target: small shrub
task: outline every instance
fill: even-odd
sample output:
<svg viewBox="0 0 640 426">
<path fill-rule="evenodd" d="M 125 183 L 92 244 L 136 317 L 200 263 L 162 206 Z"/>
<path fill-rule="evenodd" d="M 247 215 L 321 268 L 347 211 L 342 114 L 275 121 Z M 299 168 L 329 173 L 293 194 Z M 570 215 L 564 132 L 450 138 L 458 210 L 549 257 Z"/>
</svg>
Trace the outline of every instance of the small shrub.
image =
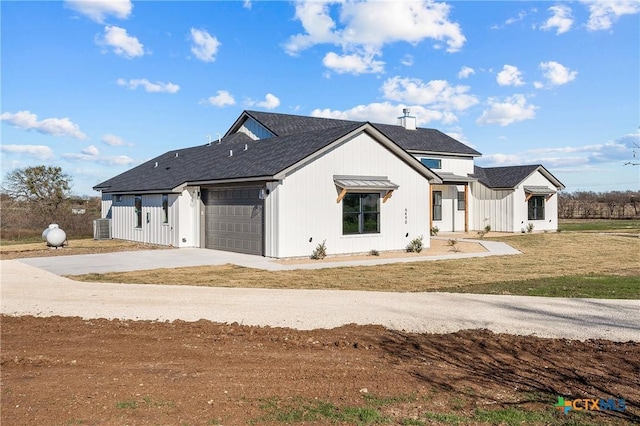
<svg viewBox="0 0 640 426">
<path fill-rule="evenodd" d="M 414 252 L 419 253 L 422 251 L 423 247 L 423 236 L 413 239 L 406 247 L 406 252 Z"/>
<path fill-rule="evenodd" d="M 435 226 L 431 228 L 430 233 L 431 236 L 437 236 L 439 231 L 439 228 L 436 226 Z"/>
<path fill-rule="evenodd" d="M 528 224 L 526 229 L 527 233 L 532 233 L 534 228 L 534 224 L 532 223 L 530 223 Z"/>
<path fill-rule="evenodd" d="M 374 256 L 379 256 L 380 254 L 378 250 L 374 249 L 372 249 L 369 253 L 369 255 Z"/>
<path fill-rule="evenodd" d="M 483 238 L 485 235 L 491 231 L 491 227 L 490 225 L 486 225 L 484 229 L 480 231 L 477 231 L 477 236 L 478 234 L 479 238 Z"/>
<path fill-rule="evenodd" d="M 327 249 L 325 244 L 326 240 L 323 240 L 321 244 L 320 242 L 317 247 L 313 250 L 311 257 L 311 259 L 315 260 L 319 260 L 325 258 L 327 254 L 326 251 Z"/>
<path fill-rule="evenodd" d="M 457 245 L 458 241 L 457 239 L 449 239 L 447 244 L 450 246 L 452 251 L 457 253 L 458 251 L 459 253 L 460 249 Z"/>
</svg>

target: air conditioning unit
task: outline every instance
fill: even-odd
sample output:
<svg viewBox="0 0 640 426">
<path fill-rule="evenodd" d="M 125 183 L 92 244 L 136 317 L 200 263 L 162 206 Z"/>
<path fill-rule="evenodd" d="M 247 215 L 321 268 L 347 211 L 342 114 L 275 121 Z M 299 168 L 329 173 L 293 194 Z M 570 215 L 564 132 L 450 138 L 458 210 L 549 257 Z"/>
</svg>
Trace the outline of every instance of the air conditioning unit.
<svg viewBox="0 0 640 426">
<path fill-rule="evenodd" d="M 111 239 L 111 219 L 104 218 L 100 219 L 95 219 L 93 222 L 93 226 L 94 240 L 104 240 Z"/>
</svg>

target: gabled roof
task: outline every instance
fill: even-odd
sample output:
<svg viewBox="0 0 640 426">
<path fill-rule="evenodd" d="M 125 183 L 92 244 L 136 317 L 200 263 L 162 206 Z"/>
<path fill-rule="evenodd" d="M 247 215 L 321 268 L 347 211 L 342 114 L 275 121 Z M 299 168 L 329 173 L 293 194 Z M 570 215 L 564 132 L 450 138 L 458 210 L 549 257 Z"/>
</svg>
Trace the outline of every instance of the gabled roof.
<svg viewBox="0 0 640 426">
<path fill-rule="evenodd" d="M 429 178 L 439 181 L 438 176 L 380 134 L 376 135 L 376 130 L 368 123 L 349 122 L 340 126 L 309 131 L 255 141 L 243 133 L 234 133 L 227 135 L 218 142 L 214 141 L 210 144 L 170 151 L 119 175 L 95 186 L 94 189 L 109 193 L 164 192 L 175 190 L 182 185 L 235 180 L 262 180 L 278 178 L 277 175 L 315 155 L 346 136 L 362 131 L 367 131 L 393 151 L 421 173 Z"/>
<path fill-rule="evenodd" d="M 564 185 L 547 170 L 541 165 L 522 165 L 520 166 L 513 166 L 485 168 L 478 166 L 474 166 L 474 172 L 473 176 L 486 186 L 493 189 L 513 189 L 523 182 L 528 177 L 539 170 L 557 189 L 564 189 Z"/>
<path fill-rule="evenodd" d="M 414 130 L 408 130 L 399 125 L 380 124 L 372 123 L 378 130 L 402 148 L 410 152 L 463 155 L 468 156 L 480 156 L 481 153 L 445 134 L 435 129 L 421 128 Z M 245 111 L 230 128 L 226 135 L 236 132 L 249 116 L 257 121 L 276 136 L 284 136 L 312 130 L 325 130 L 355 123 L 364 124 L 365 122 L 303 116 L 255 111 Z"/>
</svg>

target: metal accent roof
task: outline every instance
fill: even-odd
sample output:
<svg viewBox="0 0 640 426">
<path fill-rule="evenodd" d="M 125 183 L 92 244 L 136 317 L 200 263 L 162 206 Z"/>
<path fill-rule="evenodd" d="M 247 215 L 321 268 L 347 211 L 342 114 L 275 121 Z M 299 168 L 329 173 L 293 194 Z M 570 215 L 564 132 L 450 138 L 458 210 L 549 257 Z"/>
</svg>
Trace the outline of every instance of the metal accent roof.
<svg viewBox="0 0 640 426">
<path fill-rule="evenodd" d="M 535 195 L 547 195 L 554 194 L 558 191 L 556 191 L 545 186 L 524 186 L 524 191 L 527 193 Z"/>
<path fill-rule="evenodd" d="M 374 176 L 334 176 L 334 183 L 339 187 L 348 190 L 393 190 L 398 189 L 399 185 L 392 183 L 386 176 L 382 177 Z"/>
<path fill-rule="evenodd" d="M 443 182 L 474 182 L 478 180 L 477 178 L 473 177 L 459 175 L 453 174 L 455 173 L 443 172 L 439 172 L 438 175 L 442 178 Z"/>
</svg>

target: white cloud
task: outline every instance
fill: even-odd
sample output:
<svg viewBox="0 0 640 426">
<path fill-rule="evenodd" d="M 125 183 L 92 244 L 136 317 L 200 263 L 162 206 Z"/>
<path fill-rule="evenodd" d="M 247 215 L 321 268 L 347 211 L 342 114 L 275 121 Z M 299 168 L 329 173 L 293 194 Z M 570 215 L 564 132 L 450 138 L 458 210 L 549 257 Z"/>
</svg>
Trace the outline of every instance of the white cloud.
<svg viewBox="0 0 640 426">
<path fill-rule="evenodd" d="M 73 162 L 77 161 L 90 162 L 110 166 L 126 166 L 135 163 L 133 159 L 127 156 L 102 156 L 95 154 L 90 150 L 84 150 L 80 153 L 67 153 L 62 155 L 62 157 L 69 161 Z"/>
<path fill-rule="evenodd" d="M 356 75 L 366 73 L 381 73 L 384 69 L 384 62 L 380 61 L 374 60 L 374 55 L 370 54 L 353 54 L 339 55 L 333 52 L 328 52 L 323 59 L 323 65 L 328 68 L 340 74 L 345 73 L 355 74 Z"/>
<path fill-rule="evenodd" d="M 86 155 L 94 156 L 98 156 L 99 155 L 99 151 L 94 145 L 90 145 L 89 147 L 84 148 L 81 152 Z"/>
<path fill-rule="evenodd" d="M 516 66 L 508 65 L 504 65 L 503 70 L 497 74 L 497 81 L 499 85 L 504 86 L 520 86 L 524 84 L 524 82 L 522 79 L 522 74 Z"/>
<path fill-rule="evenodd" d="M 561 34 L 570 30 L 574 22 L 571 9 L 568 5 L 560 4 L 548 8 L 552 15 L 540 28 L 547 31 L 556 29 L 556 34 Z"/>
<path fill-rule="evenodd" d="M 554 61 L 540 63 L 539 67 L 543 72 L 544 77 L 548 80 L 549 84 L 554 85 L 563 85 L 575 79 L 577 75 L 577 71 L 572 71 L 566 67 L 559 63 Z"/>
<path fill-rule="evenodd" d="M 467 66 L 463 66 L 460 70 L 458 74 L 458 78 L 460 79 L 464 79 L 469 77 L 470 75 L 475 74 L 475 70 L 472 68 Z"/>
<path fill-rule="evenodd" d="M 119 146 L 130 145 L 132 144 L 128 144 L 125 140 L 118 136 L 111 134 L 104 134 L 101 140 L 104 144 L 111 146 Z"/>
<path fill-rule="evenodd" d="M 252 7 L 252 1 L 250 0 L 244 0 L 243 3 L 243 8 L 250 10 Z"/>
<path fill-rule="evenodd" d="M 141 86 L 145 89 L 146 92 L 153 93 L 168 93 L 173 94 L 178 92 L 181 86 L 171 83 L 167 83 L 159 82 L 153 83 L 146 79 L 134 79 L 126 80 L 121 78 L 117 80 L 117 84 L 121 86 L 127 87 L 132 90 L 134 90 Z"/>
<path fill-rule="evenodd" d="M 386 99 L 410 104 L 427 105 L 447 111 L 462 111 L 467 109 L 479 102 L 475 96 L 468 94 L 469 90 L 469 86 L 457 85 L 459 86 L 451 86 L 446 80 L 433 80 L 426 83 L 419 79 L 403 78 L 396 76 L 385 81 L 381 89 Z"/>
<path fill-rule="evenodd" d="M 581 2 L 586 4 L 590 13 L 589 19 L 586 26 L 588 30 L 592 31 L 605 30 L 610 29 L 613 24 L 620 16 L 627 15 L 631 15 L 640 13 L 640 3 L 636 0 L 612 0 L 608 1 L 596 0 L 586 0 Z"/>
<path fill-rule="evenodd" d="M 119 19 L 127 19 L 130 15 L 133 7 L 130 0 L 66 0 L 65 3 L 66 7 L 76 11 L 99 23 L 103 23 L 105 18 L 108 16 L 114 16 Z"/>
<path fill-rule="evenodd" d="M 248 100 L 247 103 L 250 106 L 256 106 L 267 109 L 272 109 L 277 108 L 280 104 L 280 100 L 274 95 L 270 93 L 267 93 L 264 101 L 260 101 Z"/>
<path fill-rule="evenodd" d="M 632 134 L 624 135 L 618 139 L 590 145 L 541 148 L 534 149 L 512 154 L 493 153 L 484 155 L 477 161 L 485 166 L 496 166 L 522 164 L 543 164 L 548 168 L 553 168 L 559 171 L 584 174 L 586 168 L 608 163 L 623 163 L 631 159 L 634 141 L 640 141 L 640 132 Z"/>
<path fill-rule="evenodd" d="M 319 1 L 296 2 L 295 18 L 301 22 L 305 32 L 290 37 L 284 47 L 288 54 L 295 55 L 312 46 L 320 44 L 330 44 L 342 47 L 342 53 L 325 57 L 325 64 L 335 64 L 338 59 L 353 61 L 358 58 L 365 63 L 381 65 L 369 67 L 372 72 L 383 72 L 382 62 L 373 59 L 380 56 L 384 45 L 399 42 L 407 42 L 414 45 L 426 39 L 432 39 L 438 43 L 445 42 L 449 52 L 455 52 L 461 49 L 466 40 L 459 25 L 449 20 L 450 6 L 444 3 L 404 1 L 370 1 L 346 2 L 329 0 Z M 352 70 L 362 74 L 362 66 L 343 64 L 338 67 L 348 73 Z M 332 14 L 340 17 L 335 21 Z"/>
<path fill-rule="evenodd" d="M 399 104 L 393 104 L 389 102 L 373 103 L 366 105 L 359 105 L 348 110 L 343 111 L 326 109 L 316 109 L 311 112 L 312 116 L 347 120 L 362 121 L 369 121 L 374 123 L 391 124 L 397 124 L 397 118 L 400 116 L 403 109 L 410 106 Z M 421 106 L 415 105 L 410 107 L 411 115 L 416 117 L 417 125 L 423 125 L 433 121 L 440 121 L 444 123 L 452 123 L 457 120 L 455 116 L 449 112 L 439 111 L 425 108 Z"/>
<path fill-rule="evenodd" d="M 201 102 L 202 103 L 208 103 L 215 106 L 221 107 L 229 105 L 233 105 L 236 103 L 234 98 L 228 91 L 224 90 L 218 90 L 216 96 L 212 96 Z"/>
<path fill-rule="evenodd" d="M 507 19 L 502 25 L 493 25 L 490 29 L 496 30 L 501 29 L 509 25 L 522 21 L 526 16 L 526 12 L 522 11 L 520 11 L 516 17 L 512 17 Z"/>
<path fill-rule="evenodd" d="M 28 145 L 6 144 L 2 144 L 0 147 L 0 151 L 5 153 L 12 154 L 25 155 L 43 161 L 51 160 L 55 157 L 53 152 L 50 147 L 43 145 Z"/>
<path fill-rule="evenodd" d="M 407 54 L 405 55 L 404 55 L 400 62 L 401 62 L 402 65 L 407 66 L 412 66 L 414 62 L 414 58 L 413 55 Z"/>
<path fill-rule="evenodd" d="M 216 38 L 212 36 L 205 30 L 191 28 L 190 32 L 193 44 L 190 51 L 199 59 L 205 62 L 211 62 L 215 61 L 215 57 L 221 44 Z"/>
<path fill-rule="evenodd" d="M 485 110 L 482 114 L 476 121 L 477 124 L 498 124 L 503 127 L 516 122 L 535 118 L 535 111 L 538 107 L 528 103 L 524 95 L 518 94 L 514 95 L 501 101 L 496 98 L 489 98 L 489 109 Z"/>
<path fill-rule="evenodd" d="M 113 26 L 105 26 L 103 37 L 97 37 L 96 42 L 97 44 L 111 47 L 117 55 L 130 59 L 144 55 L 144 46 L 140 43 L 136 37 L 130 36 L 124 28 Z"/>
<path fill-rule="evenodd" d="M 106 157 L 99 159 L 99 162 L 103 164 L 110 165 L 129 165 L 135 162 L 134 161 L 134 160 L 127 156 L 122 155 L 118 156 L 112 156 Z"/>
<path fill-rule="evenodd" d="M 0 115 L 0 120 L 5 121 L 14 126 L 28 130 L 34 130 L 43 134 L 57 136 L 70 136 L 77 139 L 84 140 L 88 139 L 87 135 L 80 131 L 79 126 L 71 122 L 69 118 L 49 118 L 39 121 L 37 115 L 27 111 L 20 111 L 16 113 L 11 113 L 7 112 Z"/>
</svg>

